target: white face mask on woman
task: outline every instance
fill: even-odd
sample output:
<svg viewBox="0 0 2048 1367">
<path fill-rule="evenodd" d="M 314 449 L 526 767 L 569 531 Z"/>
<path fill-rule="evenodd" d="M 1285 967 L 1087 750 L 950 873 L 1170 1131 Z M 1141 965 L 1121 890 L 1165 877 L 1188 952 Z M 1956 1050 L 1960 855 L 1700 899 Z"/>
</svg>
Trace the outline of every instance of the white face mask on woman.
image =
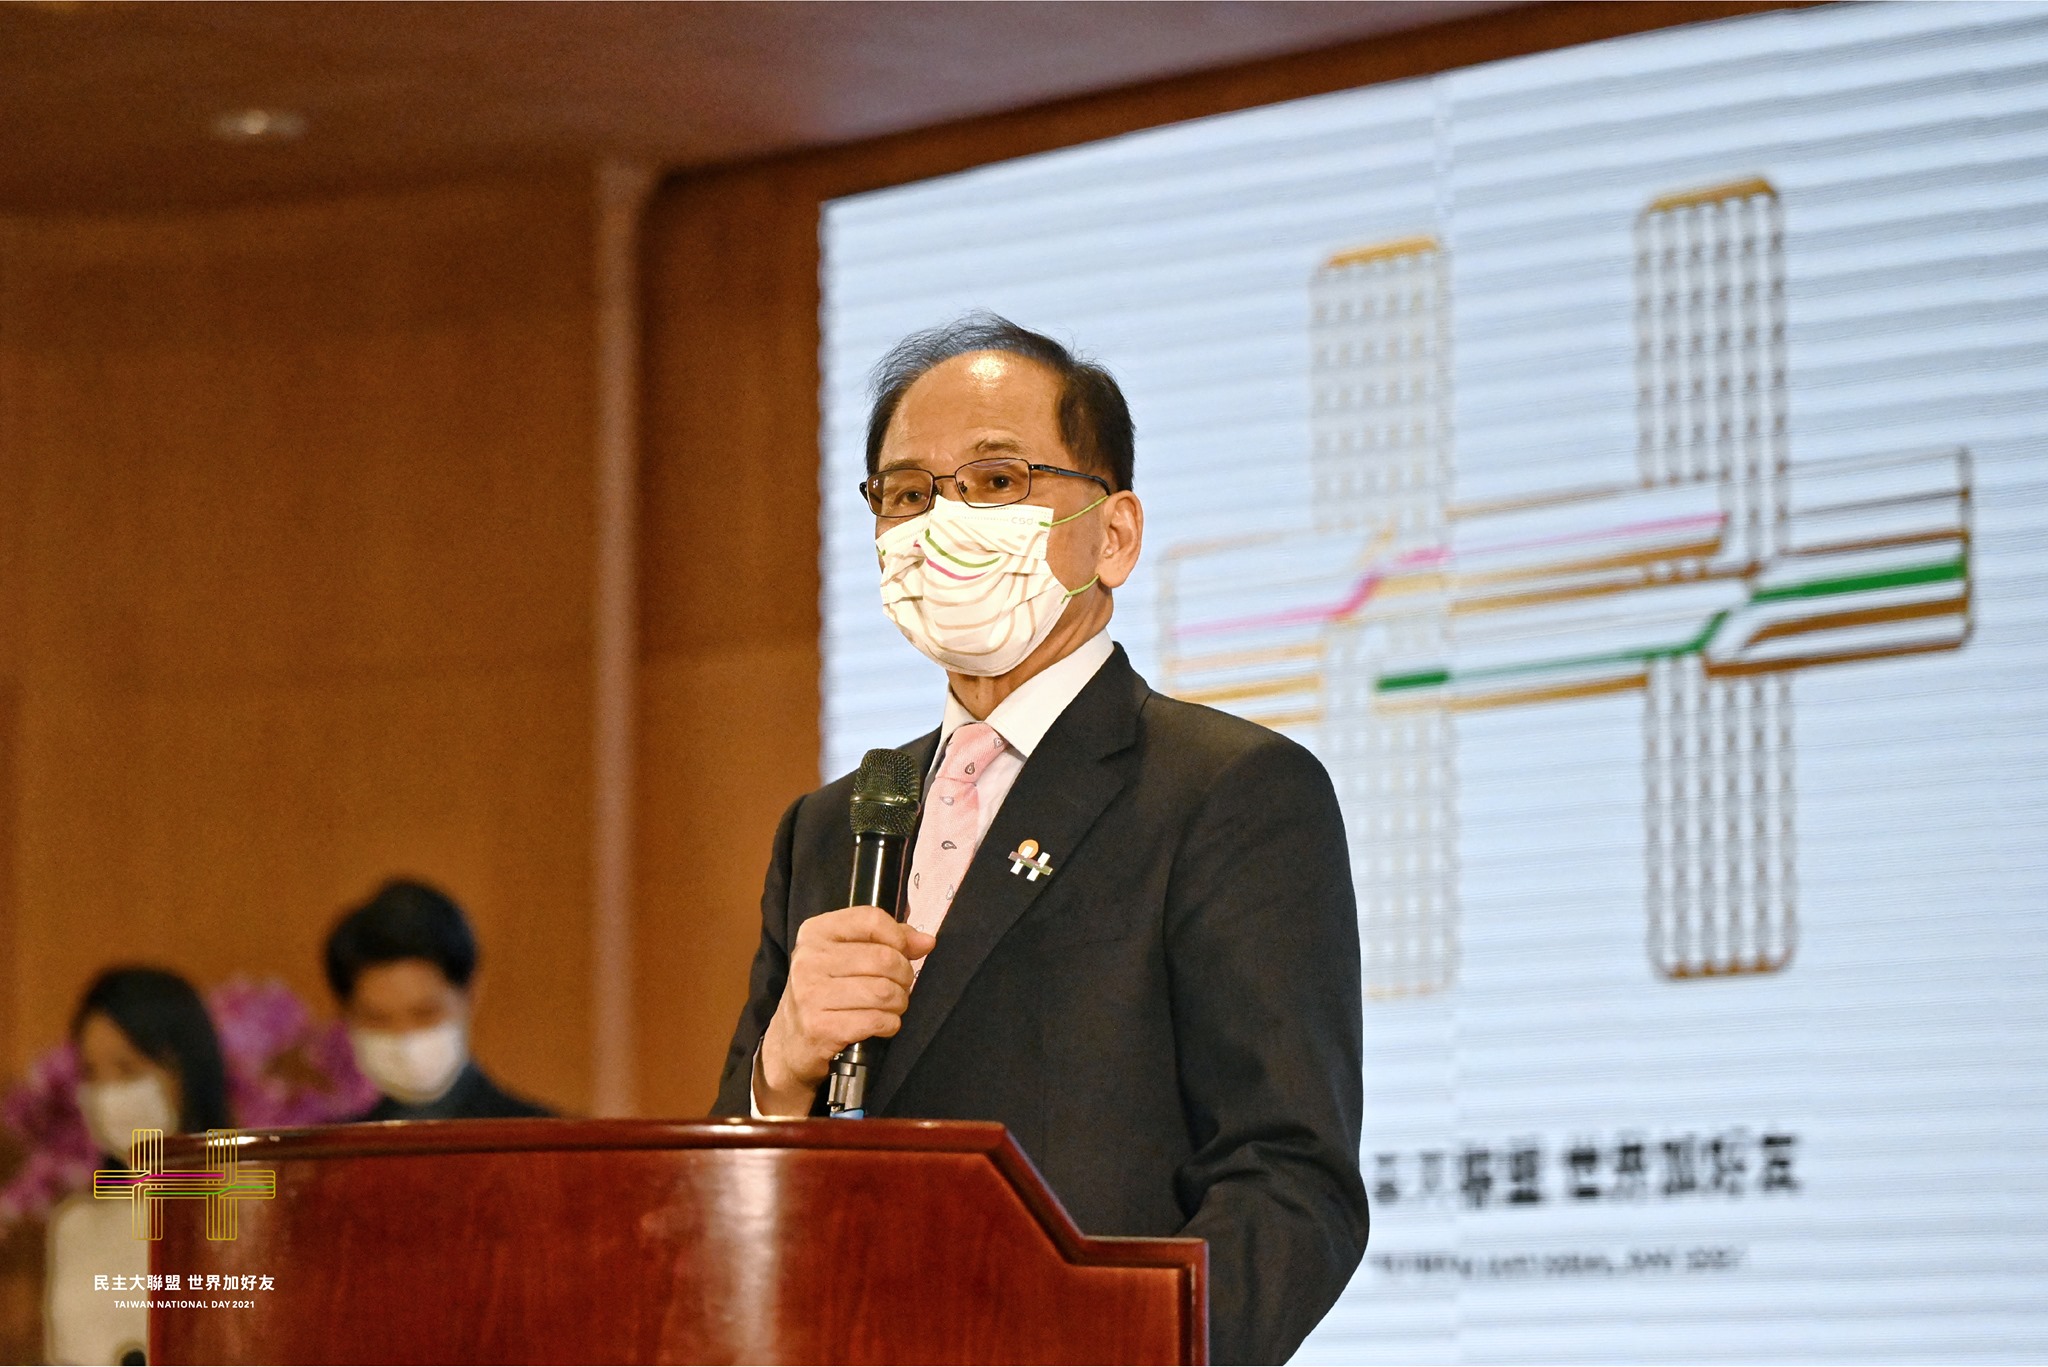
<svg viewBox="0 0 2048 1367">
<path fill-rule="evenodd" d="M 435 1100 L 448 1092 L 467 1060 L 466 1029 L 461 1018 L 453 1017 L 436 1026 L 404 1032 L 392 1032 L 350 1029 L 349 1038 L 359 1069 L 380 1091 L 398 1102 L 417 1105 Z"/>
<path fill-rule="evenodd" d="M 1056 520 L 1046 507 L 1021 503 L 979 508 L 947 498 L 934 499 L 929 510 L 888 529 L 877 538 L 883 607 L 911 644 L 950 672 L 981 677 L 1002 676 L 1018 666 L 1052 633 L 1067 602 L 1096 583 L 1096 577 L 1070 591 L 1055 576 L 1047 560 L 1051 528 L 1080 517 L 1106 501 L 1107 495 L 1074 514 Z"/>
<path fill-rule="evenodd" d="M 153 1073 L 120 1082 L 81 1083 L 78 1090 L 80 1107 L 93 1140 L 103 1153 L 127 1160 L 135 1129 L 156 1129 L 167 1135 L 179 1132 L 179 1114 L 161 1077 Z"/>
</svg>

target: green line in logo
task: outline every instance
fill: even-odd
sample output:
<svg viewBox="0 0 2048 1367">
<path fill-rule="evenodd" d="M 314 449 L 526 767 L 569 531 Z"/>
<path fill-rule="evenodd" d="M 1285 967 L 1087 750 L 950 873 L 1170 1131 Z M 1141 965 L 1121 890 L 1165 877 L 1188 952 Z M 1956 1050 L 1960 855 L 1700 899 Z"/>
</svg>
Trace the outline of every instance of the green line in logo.
<svg viewBox="0 0 2048 1367">
<path fill-rule="evenodd" d="M 1623 664 L 1638 664 L 1702 653 L 1737 609 L 1725 609 L 1712 615 L 1693 638 L 1676 644 L 1460 671 L 1438 668 L 1382 675 L 1375 682 L 1375 692 L 1386 693 L 1443 686 L 1454 680 L 1482 680 L 1534 673 Z M 1744 606 L 1831 596 L 1969 579 L 1967 560 L 1955 560 L 1876 573 L 1797 582 L 1754 591 Z"/>
<path fill-rule="evenodd" d="M 1449 681 L 1450 671 L 1443 669 L 1433 669 L 1407 673 L 1382 676 L 1377 682 L 1377 692 L 1391 692 L 1414 688 L 1441 686 Z"/>
<path fill-rule="evenodd" d="M 1751 603 L 1779 601 L 1965 579 L 1967 575 L 1966 561 L 1957 560 L 1880 573 L 1809 581 L 1760 590 L 1751 597 Z"/>
</svg>

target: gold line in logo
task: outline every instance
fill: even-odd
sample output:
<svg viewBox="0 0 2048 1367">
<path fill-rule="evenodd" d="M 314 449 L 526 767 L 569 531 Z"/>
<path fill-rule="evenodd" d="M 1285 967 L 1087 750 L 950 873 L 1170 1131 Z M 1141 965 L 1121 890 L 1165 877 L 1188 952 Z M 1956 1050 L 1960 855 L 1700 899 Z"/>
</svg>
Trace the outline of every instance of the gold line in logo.
<svg viewBox="0 0 2048 1367">
<path fill-rule="evenodd" d="M 205 1168 L 198 1171 L 170 1171 L 163 1167 L 163 1132 L 158 1129 L 137 1129 L 132 1132 L 129 1169 L 96 1170 L 92 1189 L 96 1199 L 130 1201 L 134 1238 L 153 1241 L 162 1239 L 162 1201 L 198 1199 L 204 1202 L 207 1238 L 212 1241 L 233 1241 L 238 1235 L 238 1201 L 271 1199 L 277 1194 L 275 1170 L 250 1168 L 237 1157 L 242 1140 L 237 1130 L 216 1129 L 205 1132 Z"/>
</svg>

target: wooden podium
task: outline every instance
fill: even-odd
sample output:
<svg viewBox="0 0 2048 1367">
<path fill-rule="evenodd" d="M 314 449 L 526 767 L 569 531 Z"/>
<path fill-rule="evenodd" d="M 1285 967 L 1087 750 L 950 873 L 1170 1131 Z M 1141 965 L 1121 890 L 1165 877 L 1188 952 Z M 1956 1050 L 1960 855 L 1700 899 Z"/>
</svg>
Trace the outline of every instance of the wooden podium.
<svg viewBox="0 0 2048 1367">
<path fill-rule="evenodd" d="M 998 1362 L 1197 1363 L 1206 1361 L 1206 1247 L 1200 1240 L 1084 1238 L 1001 1125 L 903 1120 L 715 1122 L 490 1120 L 245 1131 L 235 1147 L 245 1190 L 274 1172 L 275 1196 L 233 1200 L 233 1238 L 208 1239 L 206 1205 L 198 1199 L 161 1200 L 163 1238 L 151 1246 L 150 1270 L 185 1289 L 151 1290 L 150 1363 Z M 191 1174 L 209 1166 L 200 1138 L 167 1141 L 164 1169 Z"/>
</svg>

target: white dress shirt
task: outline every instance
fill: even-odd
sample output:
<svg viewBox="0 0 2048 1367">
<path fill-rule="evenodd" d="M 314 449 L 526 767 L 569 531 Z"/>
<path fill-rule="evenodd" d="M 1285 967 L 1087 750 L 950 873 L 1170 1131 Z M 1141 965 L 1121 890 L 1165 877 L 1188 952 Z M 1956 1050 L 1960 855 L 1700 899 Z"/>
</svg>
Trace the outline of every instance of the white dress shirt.
<svg viewBox="0 0 2048 1367">
<path fill-rule="evenodd" d="M 987 766 L 975 785 L 979 801 L 979 820 L 975 838 L 976 850 L 1026 761 L 1061 715 L 1110 658 L 1114 648 L 1105 628 L 1079 647 L 1018 686 L 983 719 L 1001 735 L 1006 746 Z M 954 732 L 962 725 L 977 720 L 948 688 L 938 744 L 926 780 L 937 773 Z M 758 1098 L 750 1095 L 750 1106 L 754 1119 L 767 1118 L 758 1106 Z"/>
<path fill-rule="evenodd" d="M 147 1275 L 149 1243 L 133 1237 L 130 1202 L 98 1201 L 87 1191 L 70 1195 L 56 1207 L 46 1231 L 45 1361 L 60 1364 L 118 1363 L 128 1351 L 146 1348 L 148 1290 L 96 1291 L 95 1276 L 113 1275 L 127 1284 Z"/>
<path fill-rule="evenodd" d="M 976 848 L 1029 756 L 1062 713 L 1110 657 L 1113 647 L 1106 629 L 1022 684 L 995 707 L 985 720 L 1005 740 L 1005 748 L 988 765 L 975 785 L 979 801 L 979 826 L 976 833 Z M 953 734 L 960 726 L 977 720 L 948 688 L 939 739 L 926 781 L 939 772 Z"/>
</svg>

